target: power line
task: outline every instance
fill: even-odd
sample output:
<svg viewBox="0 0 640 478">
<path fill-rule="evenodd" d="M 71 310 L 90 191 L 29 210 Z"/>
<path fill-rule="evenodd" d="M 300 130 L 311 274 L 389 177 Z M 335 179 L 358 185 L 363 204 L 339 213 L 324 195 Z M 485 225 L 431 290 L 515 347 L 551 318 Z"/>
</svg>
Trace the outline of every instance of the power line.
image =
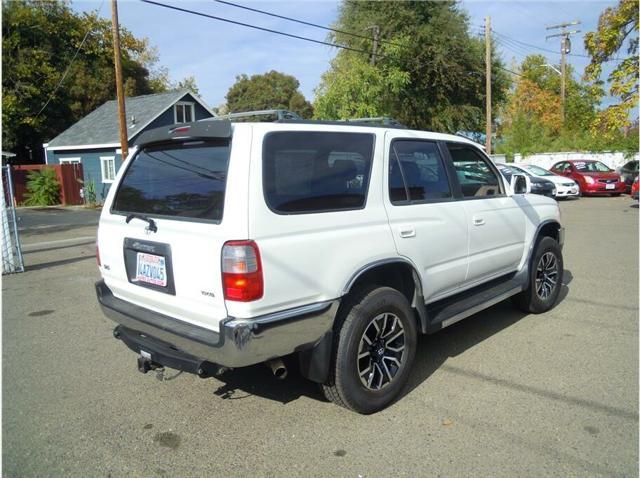
<svg viewBox="0 0 640 478">
<path fill-rule="evenodd" d="M 83 46 L 86 40 L 93 29 L 91 27 L 85 34 L 80 44 L 76 50 L 72 58 L 58 83 L 39 112 L 34 116 L 34 122 L 45 109 L 53 98 L 60 87 L 64 81 L 71 68 L 80 50 Z M 95 14 L 98 15 L 103 7 L 104 0 L 102 1 Z"/>
<path fill-rule="evenodd" d="M 333 43 L 314 39 L 271 29 L 250 24 L 224 18 L 208 14 L 161 3 L 150 0 L 141 0 L 143 3 L 147 3 L 174 10 L 192 14 L 245 27 L 293 38 L 333 47 L 361 53 L 370 54 L 369 51 L 354 48 L 343 45 Z"/>
<path fill-rule="evenodd" d="M 297 19 L 250 7 L 234 3 L 224 0 L 213 0 L 219 3 L 270 16 L 313 27 L 333 32 L 368 40 L 371 41 L 371 37 L 356 33 L 346 31 L 325 26 Z M 379 42 L 386 43 L 398 46 L 402 46 L 397 43 L 382 39 L 378 39 Z"/>
<path fill-rule="evenodd" d="M 288 37 L 320 44 L 370 55 L 369 51 L 354 48 L 343 45 L 313 39 L 280 31 L 232 20 L 204 13 L 182 8 L 157 2 L 153 0 L 139 0 L 145 3 L 151 4 L 170 9 L 200 16 L 233 24 Z M 523 76 L 518 73 L 500 66 L 497 66 L 497 68 L 517 76 Z M 215 0 L 221 3 L 231 3 L 225 1 Z"/>
</svg>

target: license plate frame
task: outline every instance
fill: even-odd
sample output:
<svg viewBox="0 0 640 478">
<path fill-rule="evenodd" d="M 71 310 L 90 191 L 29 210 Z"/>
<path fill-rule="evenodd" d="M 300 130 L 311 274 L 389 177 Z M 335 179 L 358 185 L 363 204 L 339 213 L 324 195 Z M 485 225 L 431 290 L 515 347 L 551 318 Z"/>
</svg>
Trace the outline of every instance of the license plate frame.
<svg viewBox="0 0 640 478">
<path fill-rule="evenodd" d="M 163 293 L 172 295 L 176 295 L 173 269 L 172 264 L 172 253 L 170 244 L 151 241 L 133 238 L 124 238 L 123 245 L 123 253 L 125 266 L 128 282 L 136 286 L 151 289 Z M 163 257 L 165 262 L 165 285 L 138 280 L 138 253 L 154 255 Z"/>
<path fill-rule="evenodd" d="M 142 252 L 138 252 L 136 256 L 136 281 L 163 287 L 167 287 L 166 260 L 164 256 Z"/>
<path fill-rule="evenodd" d="M 605 189 L 607 190 L 611 190 L 615 189 L 615 183 L 608 183 L 605 185 Z"/>
</svg>

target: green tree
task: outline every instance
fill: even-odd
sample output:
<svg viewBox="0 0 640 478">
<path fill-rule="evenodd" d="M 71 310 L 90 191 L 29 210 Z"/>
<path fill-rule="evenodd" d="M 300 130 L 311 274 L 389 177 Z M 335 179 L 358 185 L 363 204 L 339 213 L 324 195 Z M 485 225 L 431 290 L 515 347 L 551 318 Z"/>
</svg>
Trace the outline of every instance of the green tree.
<svg viewBox="0 0 640 478">
<path fill-rule="evenodd" d="M 76 13 L 63 1 L 14 0 L 2 3 L 2 94 L 3 150 L 15 151 L 22 162 L 38 162 L 42 154 L 42 143 L 52 138 L 106 101 L 115 98 L 115 89 L 111 25 L 110 21 L 99 17 L 94 13 Z M 168 85 L 162 70 L 156 69 L 157 53 L 149 44 L 147 39 L 137 39 L 127 29 L 121 28 L 121 39 L 125 90 L 127 95 L 146 94 L 166 90 Z"/>
<path fill-rule="evenodd" d="M 598 113 L 592 127 L 592 133 L 612 139 L 619 135 L 622 130 L 631 124 L 630 112 L 638 107 L 638 85 L 639 67 L 638 50 L 639 4 L 638 0 L 621 0 L 616 7 L 607 7 L 600 16 L 597 31 L 585 34 L 585 48 L 591 56 L 591 62 L 585 70 L 585 78 L 593 82 L 594 86 L 604 88 L 604 83 L 601 78 L 603 64 L 624 52 L 626 46 L 626 57 L 616 66 L 608 77 L 609 89 L 610 94 L 619 98 L 620 102 Z"/>
<path fill-rule="evenodd" d="M 367 36 L 373 24 L 380 28 L 380 41 L 375 65 L 370 65 L 370 59 L 366 54 L 345 50 L 339 51 L 316 91 L 315 116 L 322 119 L 350 118 L 362 116 L 390 116 L 412 127 L 453 132 L 460 130 L 483 130 L 485 93 L 484 78 L 484 41 L 468 34 L 468 17 L 460 8 L 458 3 L 453 1 L 433 2 L 410 1 L 402 2 L 390 2 L 345 0 L 341 5 L 335 29 Z M 509 82 L 498 58 L 494 55 L 492 100 L 495 106 L 504 101 Z M 359 50 L 372 51 L 372 40 L 334 32 L 330 37 L 332 41 Z"/>
<path fill-rule="evenodd" d="M 197 95 L 201 95 L 194 76 L 188 76 L 182 80 L 177 83 L 174 87 L 174 89 L 188 89 Z"/>
<path fill-rule="evenodd" d="M 264 74 L 248 76 L 243 74 L 236 77 L 236 81 L 229 90 L 226 96 L 228 111 L 232 113 L 268 109 L 285 109 L 297 113 L 304 118 L 310 118 L 313 113 L 312 107 L 299 90 L 299 82 L 295 77 L 272 70 Z"/>
<path fill-rule="evenodd" d="M 596 110 L 601 98 L 601 90 L 576 80 L 572 66 L 567 64 L 566 77 L 565 116 L 563 121 L 561 108 L 560 91 L 561 78 L 557 71 L 549 66 L 549 62 L 543 55 L 528 55 L 519 67 L 520 74 L 504 108 L 501 112 L 501 122 L 500 135 L 503 141 L 497 151 L 513 153 L 517 152 L 525 154 L 534 152 L 602 148 L 602 143 L 597 145 L 589 133 L 589 129 L 596 117 Z M 553 65 L 558 71 L 559 65 Z"/>
</svg>

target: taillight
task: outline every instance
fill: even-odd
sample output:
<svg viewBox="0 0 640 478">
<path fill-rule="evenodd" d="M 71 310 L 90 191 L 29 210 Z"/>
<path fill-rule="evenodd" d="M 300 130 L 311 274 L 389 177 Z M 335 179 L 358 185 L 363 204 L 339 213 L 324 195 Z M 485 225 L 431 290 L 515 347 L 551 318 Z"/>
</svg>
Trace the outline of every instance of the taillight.
<svg viewBox="0 0 640 478">
<path fill-rule="evenodd" d="M 253 301 L 259 299 L 263 296 L 264 287 L 261 262 L 258 246 L 254 241 L 227 241 L 222 248 L 222 273 L 224 296 L 226 300 L 245 302 Z"/>
</svg>

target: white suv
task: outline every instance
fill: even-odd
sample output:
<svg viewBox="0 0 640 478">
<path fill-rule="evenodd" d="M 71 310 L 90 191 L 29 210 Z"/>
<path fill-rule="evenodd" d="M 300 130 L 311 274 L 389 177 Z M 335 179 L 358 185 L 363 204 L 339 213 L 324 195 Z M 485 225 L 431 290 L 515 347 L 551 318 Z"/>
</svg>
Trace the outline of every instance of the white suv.
<svg viewBox="0 0 640 478">
<path fill-rule="evenodd" d="M 462 137 L 392 127 L 322 122 L 233 123 L 217 119 L 144 132 L 118 174 L 103 207 L 98 234 L 98 261 L 103 279 L 95 285 L 103 312 L 118 323 L 113 334 L 138 354 L 138 367 L 144 372 L 166 366 L 208 377 L 235 368 L 267 361 L 278 376 L 287 375 L 282 356 L 296 356 L 303 376 L 321 384 L 328 399 L 363 414 L 378 411 L 397 397 L 406 383 L 416 351 L 417 335 L 434 332 L 512 296 L 524 310 L 538 314 L 554 306 L 561 288 L 563 229 L 555 200 L 526 193 L 525 178 L 516 175 L 508 185 L 482 150 Z"/>
</svg>

